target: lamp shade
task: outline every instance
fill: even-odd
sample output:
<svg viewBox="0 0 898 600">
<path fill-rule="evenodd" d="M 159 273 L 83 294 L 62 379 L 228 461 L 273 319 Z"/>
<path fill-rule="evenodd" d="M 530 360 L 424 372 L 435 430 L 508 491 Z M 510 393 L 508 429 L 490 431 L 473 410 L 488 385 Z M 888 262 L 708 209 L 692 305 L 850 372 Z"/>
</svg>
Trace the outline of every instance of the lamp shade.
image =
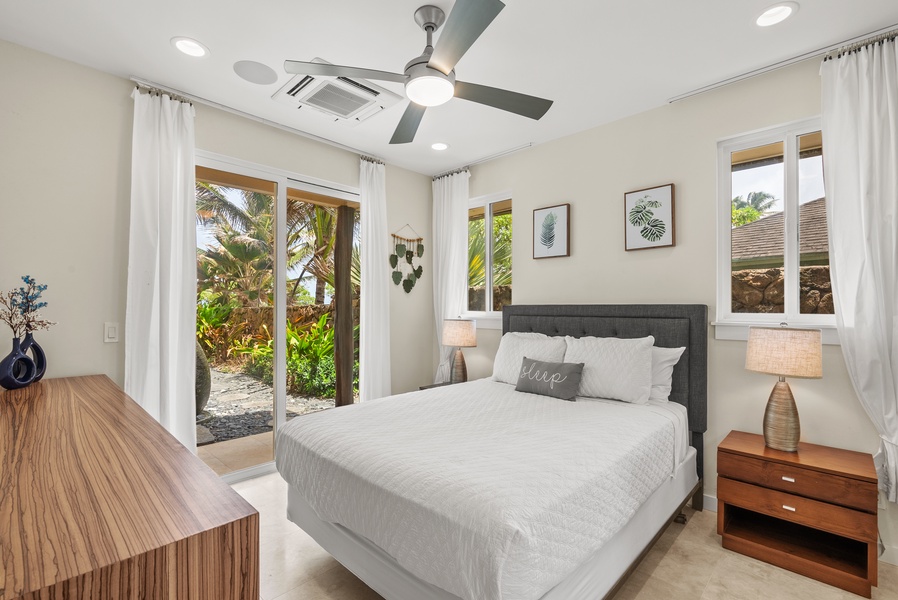
<svg viewBox="0 0 898 600">
<path fill-rule="evenodd" d="M 476 322 L 473 320 L 455 319 L 444 319 L 442 335 L 442 345 L 452 347 L 476 347 Z"/>
<path fill-rule="evenodd" d="M 752 371 L 793 378 L 822 378 L 822 351 L 821 330 L 812 329 L 750 327 L 745 368 Z"/>
</svg>

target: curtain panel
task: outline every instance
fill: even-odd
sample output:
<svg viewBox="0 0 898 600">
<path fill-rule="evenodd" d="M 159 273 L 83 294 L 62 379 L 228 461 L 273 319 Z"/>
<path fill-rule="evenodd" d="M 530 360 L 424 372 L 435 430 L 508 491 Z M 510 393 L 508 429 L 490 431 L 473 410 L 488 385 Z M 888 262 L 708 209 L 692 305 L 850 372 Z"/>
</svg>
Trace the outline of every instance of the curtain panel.
<svg viewBox="0 0 898 600">
<path fill-rule="evenodd" d="M 131 204 L 125 342 L 125 391 L 185 446 L 195 452 L 196 273 L 194 111 L 190 104 L 163 94 L 143 92 L 138 89 L 133 92 L 134 112 L 132 147 Z"/>
<path fill-rule="evenodd" d="M 898 502 L 898 332 L 898 46 L 893 39 L 865 45 L 824 61 L 821 67 L 826 205 L 830 244 L 831 279 L 841 346 L 854 389 L 880 436 L 880 448 L 875 457 L 880 484 L 891 502 Z"/>
<path fill-rule="evenodd" d="M 360 233 L 361 283 L 360 314 L 360 400 L 364 401 L 391 395 L 390 316 L 390 270 L 388 260 L 390 254 L 388 220 L 385 185 L 385 165 L 362 158 L 360 162 L 360 179 L 361 229 Z"/>
<path fill-rule="evenodd" d="M 469 181 L 470 171 L 463 171 L 433 179 L 433 186 L 434 310 L 437 340 L 440 359 L 433 383 L 449 382 L 453 348 L 442 346 L 443 319 L 458 318 L 466 308 Z"/>
</svg>

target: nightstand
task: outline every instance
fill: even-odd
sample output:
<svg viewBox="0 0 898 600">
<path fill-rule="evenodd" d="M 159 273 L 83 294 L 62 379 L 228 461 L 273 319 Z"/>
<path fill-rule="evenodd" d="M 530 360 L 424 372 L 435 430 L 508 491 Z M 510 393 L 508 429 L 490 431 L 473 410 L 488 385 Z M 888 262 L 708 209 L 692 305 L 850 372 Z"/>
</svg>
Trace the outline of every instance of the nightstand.
<svg viewBox="0 0 898 600">
<path fill-rule="evenodd" d="M 800 442 L 798 452 L 784 452 L 765 447 L 763 436 L 733 430 L 718 447 L 718 530 L 724 547 L 869 598 L 872 586 L 877 585 L 877 478 L 871 455 Z"/>
<path fill-rule="evenodd" d="M 419 390 L 423 390 L 440 387 L 451 385 L 453 385 L 459 382 L 440 382 L 442 383 L 428 384 L 430 385 L 421 386 L 420 385 Z"/>
</svg>

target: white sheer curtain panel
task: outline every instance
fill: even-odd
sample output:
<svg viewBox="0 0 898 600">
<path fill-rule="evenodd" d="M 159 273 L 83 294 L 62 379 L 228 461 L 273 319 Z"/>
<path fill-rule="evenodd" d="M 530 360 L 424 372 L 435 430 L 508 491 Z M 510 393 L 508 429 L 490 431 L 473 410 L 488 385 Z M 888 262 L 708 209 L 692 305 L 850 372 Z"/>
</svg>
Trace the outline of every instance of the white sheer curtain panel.
<svg viewBox="0 0 898 600">
<path fill-rule="evenodd" d="M 468 208 L 470 172 L 463 171 L 433 179 L 433 228 L 434 310 L 437 340 L 440 354 L 440 361 L 433 383 L 449 381 L 453 349 L 442 345 L 443 319 L 456 318 L 466 309 L 467 279 Z"/>
<path fill-rule="evenodd" d="M 390 318 L 390 270 L 388 260 L 390 254 L 388 220 L 385 185 L 385 168 L 383 164 L 362 158 L 360 162 L 360 178 L 361 230 L 360 234 L 361 276 L 360 320 L 360 400 L 364 401 L 391 395 Z"/>
<path fill-rule="evenodd" d="M 129 257 L 125 341 L 125 391 L 190 450 L 196 450 L 195 418 L 196 245 L 194 108 L 189 104 L 157 93 L 149 94 L 138 89 L 132 94 L 135 109 L 133 126 Z"/>
<path fill-rule="evenodd" d="M 868 45 L 824 62 L 821 66 L 826 203 L 830 245 L 831 279 L 841 346 L 854 389 L 881 438 L 880 450 L 875 457 L 880 484 L 891 502 L 898 502 L 898 337 L 898 46 L 893 39 Z"/>
</svg>

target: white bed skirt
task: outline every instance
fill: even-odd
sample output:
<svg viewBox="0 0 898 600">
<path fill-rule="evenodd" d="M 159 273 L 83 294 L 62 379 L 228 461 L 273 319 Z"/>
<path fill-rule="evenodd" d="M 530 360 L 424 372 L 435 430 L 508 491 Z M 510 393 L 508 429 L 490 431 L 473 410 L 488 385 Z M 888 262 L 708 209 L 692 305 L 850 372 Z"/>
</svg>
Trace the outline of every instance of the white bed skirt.
<svg viewBox="0 0 898 600">
<path fill-rule="evenodd" d="M 621 529 L 594 555 L 579 567 L 568 577 L 544 595 L 540 600 L 594 600 L 605 596 L 691 493 L 698 481 L 696 473 L 696 450 L 690 447 L 684 461 L 678 467 L 674 477 L 666 480 L 639 509 L 628 523 Z M 299 526 L 342 564 L 387 600 L 460 600 L 457 596 L 421 580 L 402 567 L 389 555 L 370 541 L 338 525 L 320 520 L 302 496 L 292 485 L 288 487 L 288 518 Z"/>
</svg>

